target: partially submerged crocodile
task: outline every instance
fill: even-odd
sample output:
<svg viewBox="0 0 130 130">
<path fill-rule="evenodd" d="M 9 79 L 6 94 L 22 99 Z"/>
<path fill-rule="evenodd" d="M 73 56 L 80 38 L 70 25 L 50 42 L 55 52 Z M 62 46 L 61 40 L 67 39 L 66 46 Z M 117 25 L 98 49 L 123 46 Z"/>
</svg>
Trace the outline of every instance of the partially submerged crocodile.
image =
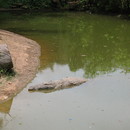
<svg viewBox="0 0 130 130">
<path fill-rule="evenodd" d="M 81 84 L 86 82 L 87 80 L 83 78 L 78 78 L 70 77 L 66 77 L 68 78 L 59 79 L 61 80 L 50 81 L 46 83 L 44 83 L 37 85 L 29 87 L 29 89 L 27 90 L 31 91 L 46 90 L 53 90 L 53 91 L 61 89 L 68 88 L 75 86 L 77 86 Z"/>
</svg>

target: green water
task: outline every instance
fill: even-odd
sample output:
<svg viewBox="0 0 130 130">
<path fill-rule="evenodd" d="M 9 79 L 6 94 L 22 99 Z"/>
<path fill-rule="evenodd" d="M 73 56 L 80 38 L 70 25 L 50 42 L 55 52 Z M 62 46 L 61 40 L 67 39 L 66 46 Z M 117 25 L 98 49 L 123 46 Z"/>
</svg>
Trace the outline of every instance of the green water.
<svg viewBox="0 0 130 130">
<path fill-rule="evenodd" d="M 6 13 L 0 12 L 0 28 L 20 34 L 37 41 L 41 46 L 42 53 L 40 58 L 41 64 L 39 71 L 33 81 L 19 94 L 12 100 L 0 106 L 0 130 L 24 130 L 28 129 L 33 130 L 86 130 L 90 129 L 95 130 L 129 130 L 130 114 L 130 21 L 110 16 L 94 15 L 83 13 L 18 13 Z M 67 76 L 80 77 L 84 77 L 89 79 L 88 82 L 78 87 L 63 90 L 50 93 L 42 93 L 38 92 L 34 93 L 30 93 L 27 91 L 29 86 L 41 83 L 45 81 L 59 79 Z"/>
</svg>

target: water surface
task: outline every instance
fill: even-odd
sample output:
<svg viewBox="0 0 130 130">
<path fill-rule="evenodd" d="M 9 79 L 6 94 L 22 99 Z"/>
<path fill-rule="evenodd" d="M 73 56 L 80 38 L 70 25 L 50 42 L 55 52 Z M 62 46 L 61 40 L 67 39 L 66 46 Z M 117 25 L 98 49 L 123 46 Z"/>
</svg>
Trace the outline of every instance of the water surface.
<svg viewBox="0 0 130 130">
<path fill-rule="evenodd" d="M 129 130 L 130 128 L 129 121 L 130 123 L 130 55 L 130 21 L 109 16 L 96 15 L 92 15 L 84 13 L 15 13 L 2 13 L 0 15 L 0 28 L 20 34 L 37 41 L 41 46 L 42 53 L 40 59 L 41 65 L 37 74 L 33 81 L 19 94 L 15 98 L 0 106 L 0 130 L 20 130 L 27 129 L 34 130 L 36 129 L 41 130 L 45 129 L 46 130 L 85 130 L 89 129 L 96 130 Z M 46 81 L 59 79 L 68 76 L 89 78 L 88 82 L 80 86 L 69 89 L 48 93 L 39 92 L 33 93 L 28 93 L 28 87 Z"/>
</svg>

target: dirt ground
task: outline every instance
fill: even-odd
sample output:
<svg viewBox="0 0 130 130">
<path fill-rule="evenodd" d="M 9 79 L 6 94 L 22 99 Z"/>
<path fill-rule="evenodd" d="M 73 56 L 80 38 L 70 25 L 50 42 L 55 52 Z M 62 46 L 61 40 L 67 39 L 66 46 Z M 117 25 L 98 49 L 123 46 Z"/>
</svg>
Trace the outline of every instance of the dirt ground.
<svg viewBox="0 0 130 130">
<path fill-rule="evenodd" d="M 0 103 L 5 101 L 13 97 L 23 89 L 35 76 L 39 66 L 40 47 L 35 41 L 29 39 L 22 36 L 18 35 L 17 34 L 2 30 L 0 30 L 0 43 L 7 44 L 13 61 L 14 69 L 16 73 L 16 75 L 15 76 L 10 78 L 8 77 L 0 77 Z"/>
</svg>

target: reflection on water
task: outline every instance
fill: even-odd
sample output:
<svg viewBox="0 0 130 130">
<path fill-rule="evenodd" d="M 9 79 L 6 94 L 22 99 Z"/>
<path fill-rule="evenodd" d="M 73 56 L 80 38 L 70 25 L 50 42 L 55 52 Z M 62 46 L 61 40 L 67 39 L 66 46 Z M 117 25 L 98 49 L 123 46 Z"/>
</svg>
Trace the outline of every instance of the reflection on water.
<svg viewBox="0 0 130 130">
<path fill-rule="evenodd" d="M 81 69 L 77 71 L 72 73 L 70 70 L 68 65 L 62 65 L 54 64 L 53 69 L 48 68 L 44 70 L 39 71 L 39 72 L 36 77 L 33 81 L 32 85 L 31 83 L 30 85 L 34 86 L 39 84 L 43 84 L 41 83 L 46 82 L 58 80 L 62 79 L 66 77 L 83 77 L 84 72 Z M 48 90 L 41 90 L 36 92 L 41 92 L 48 93 L 58 91 L 54 89 L 50 89 Z M 78 87 L 76 86 L 69 86 L 65 88 L 67 89 L 68 88 L 74 87 Z M 60 89 L 58 90 L 63 90 L 64 88 Z"/>
<path fill-rule="evenodd" d="M 9 99 L 11 100 L 5 102 L 1 104 L 0 105 L 0 128 L 1 128 L 5 125 L 6 125 L 7 122 L 8 124 L 8 118 L 7 120 L 8 116 L 7 118 L 8 115 L 11 119 L 10 113 L 9 115 L 10 111 L 12 105 L 13 99 Z"/>
<path fill-rule="evenodd" d="M 10 108 L 12 101 L 9 102 L 10 105 L 1 105 L 0 110 L 1 110 L 0 117 L 0 130 L 21 130 L 25 129 L 36 130 L 78 130 L 86 130 L 90 129 L 95 130 L 129 130 L 130 114 L 130 72 L 130 21 L 122 20 L 114 17 L 95 15 L 89 15 L 85 13 L 34 13 L 30 14 L 26 13 L 22 14 L 16 13 L 2 13 L 0 15 L 0 28 L 18 33 L 35 40 L 41 45 L 42 54 L 40 58 L 41 62 L 41 65 L 35 79 L 17 96 L 13 100 L 12 108 Z M 91 78 L 88 82 L 78 87 L 50 93 L 29 93 L 28 88 L 29 86 L 52 80 L 60 79 L 68 76 L 73 77 L 82 77 Z M 11 116 L 7 115 L 8 112 Z"/>
<path fill-rule="evenodd" d="M 63 65 L 64 64 L 68 64 L 71 71 L 76 71 L 79 69 L 83 69 L 86 77 L 95 77 L 96 75 L 103 74 L 110 72 L 116 71 L 116 69 L 122 69 L 124 73 L 128 73 L 130 70 L 130 36 L 129 38 L 130 30 L 130 22 L 125 20 L 119 20 L 118 18 L 108 17 L 104 16 L 90 15 L 83 13 L 75 13 L 77 14 L 72 13 L 68 14 L 69 13 L 61 13 L 51 14 L 47 13 L 37 14 L 24 14 L 20 15 L 14 14 L 9 14 L 7 13 L 3 15 L 1 13 L 1 23 L 0 28 L 6 29 L 26 36 L 37 41 L 41 45 L 43 49 L 41 59 L 41 69 L 44 69 L 48 67 L 52 68 L 55 63 Z M 52 17 L 53 15 L 58 17 Z"/>
<path fill-rule="evenodd" d="M 7 113 L 7 115 L 10 111 L 13 100 L 14 99 L 10 99 L 10 100 L 1 104 L 0 105 L 0 112 L 3 113 Z"/>
<path fill-rule="evenodd" d="M 114 73 L 111 73 L 112 76 L 103 75 L 103 76 L 95 78 L 95 79 L 83 85 L 74 88 L 47 94 L 41 93 L 29 93 L 26 87 L 18 96 L 14 98 L 12 107 L 10 112 L 12 119 L 5 117 L 7 118 L 2 121 L 7 122 L 6 125 L 3 125 L 2 130 L 21 130 L 26 129 L 37 130 L 35 129 L 41 130 L 45 129 L 46 130 L 77 130 L 81 129 L 84 130 L 88 129 L 97 130 L 129 130 L 130 126 L 129 127 L 130 117 L 130 98 L 129 94 L 130 90 L 130 79 L 128 79 L 130 75 L 120 74 L 118 72 Z M 53 72 L 50 70 L 46 70 L 39 73 L 36 78 L 32 83 L 36 84 L 37 80 L 41 83 L 43 79 L 46 80 L 51 80 L 45 76 L 47 75 L 52 75 L 52 77 L 58 78 L 57 75 L 53 75 Z M 54 73 L 56 74 L 55 68 Z"/>
</svg>

